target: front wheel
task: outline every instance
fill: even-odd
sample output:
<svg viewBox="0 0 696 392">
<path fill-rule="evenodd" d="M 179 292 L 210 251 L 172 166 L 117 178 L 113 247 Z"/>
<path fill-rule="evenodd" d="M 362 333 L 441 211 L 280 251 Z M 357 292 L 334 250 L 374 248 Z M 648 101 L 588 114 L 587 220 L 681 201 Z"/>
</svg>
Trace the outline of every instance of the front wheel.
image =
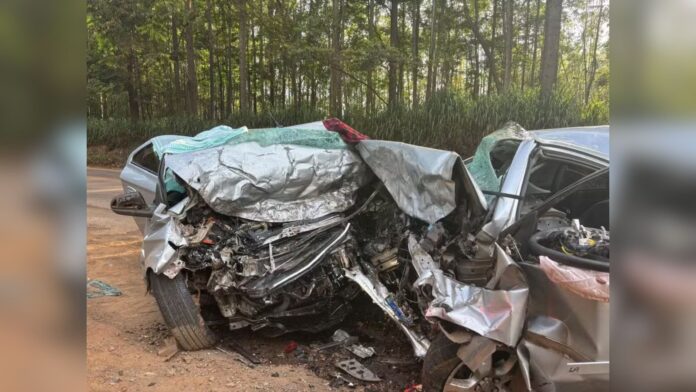
<svg viewBox="0 0 696 392">
<path fill-rule="evenodd" d="M 217 340 L 214 334 L 205 323 L 200 313 L 199 307 L 194 301 L 187 287 L 185 278 L 182 273 L 171 279 L 162 274 L 149 273 L 150 286 L 164 320 L 181 348 L 188 351 L 204 349 L 214 346 Z"/>
<path fill-rule="evenodd" d="M 473 373 L 457 356 L 457 352 L 461 345 L 453 342 L 443 334 L 439 334 L 433 341 L 424 359 L 421 378 L 424 392 L 453 392 L 457 391 L 466 392 L 514 392 L 524 390 L 519 378 L 514 376 L 517 374 L 516 357 L 510 350 L 504 349 L 494 352 L 488 361 Z"/>
</svg>

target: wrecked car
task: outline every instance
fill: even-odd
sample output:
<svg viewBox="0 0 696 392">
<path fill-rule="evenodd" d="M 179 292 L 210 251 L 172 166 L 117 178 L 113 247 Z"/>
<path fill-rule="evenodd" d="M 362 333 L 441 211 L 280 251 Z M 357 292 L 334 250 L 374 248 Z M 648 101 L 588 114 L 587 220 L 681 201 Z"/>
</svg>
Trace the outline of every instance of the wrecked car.
<svg viewBox="0 0 696 392">
<path fill-rule="evenodd" d="M 457 153 L 390 141 L 373 140 L 336 119 L 288 127 L 251 130 L 219 126 L 193 137 L 157 136 L 132 152 L 121 174 L 125 192 L 112 200 L 113 212 L 134 217 L 144 235 L 141 257 L 149 287 L 179 346 L 189 350 L 209 348 L 217 342 L 210 326 L 219 323 L 232 330 L 247 328 L 272 337 L 293 331 L 316 332 L 334 327 L 347 316 L 357 295 L 368 295 L 407 337 L 416 356 L 423 359 L 422 384 L 425 391 L 539 391 L 609 389 L 609 130 L 604 127 L 527 131 L 512 122 L 483 139 L 472 158 L 464 160 Z"/>
</svg>

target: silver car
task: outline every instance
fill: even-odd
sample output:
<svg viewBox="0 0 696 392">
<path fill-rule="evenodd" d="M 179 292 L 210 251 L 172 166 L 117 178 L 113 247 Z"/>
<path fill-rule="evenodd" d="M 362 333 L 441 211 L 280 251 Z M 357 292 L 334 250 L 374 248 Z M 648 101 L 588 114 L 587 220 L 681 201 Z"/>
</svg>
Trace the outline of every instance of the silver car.
<svg viewBox="0 0 696 392">
<path fill-rule="evenodd" d="M 125 192 L 111 201 L 114 213 L 134 216 L 144 234 L 142 261 L 151 290 L 169 327 L 182 348 L 193 350 L 211 347 L 216 341 L 209 309 L 231 330 L 247 328 L 273 337 L 291 331 L 315 332 L 334 327 L 349 314 L 354 298 L 361 293 L 370 297 L 408 338 L 417 357 L 423 358 L 422 384 L 425 391 L 488 391 L 525 390 L 544 391 L 609 390 L 609 126 L 528 131 L 513 122 L 483 139 L 473 157 L 465 160 L 452 152 L 347 134 L 345 124 L 325 121 L 284 128 L 253 130 L 218 127 L 192 138 L 160 135 L 132 152 L 121 174 Z"/>
</svg>

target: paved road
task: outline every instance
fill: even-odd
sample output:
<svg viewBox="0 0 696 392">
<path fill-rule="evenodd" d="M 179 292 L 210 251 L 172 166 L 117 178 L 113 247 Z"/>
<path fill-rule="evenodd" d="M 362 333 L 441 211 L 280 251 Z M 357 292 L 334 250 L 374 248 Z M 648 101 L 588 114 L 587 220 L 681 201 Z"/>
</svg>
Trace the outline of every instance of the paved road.
<svg viewBox="0 0 696 392">
<path fill-rule="evenodd" d="M 139 262 L 139 255 L 142 236 L 132 218 L 115 215 L 109 209 L 110 199 L 122 191 L 117 169 L 87 168 L 88 262 L 87 271 L 88 279 L 99 279 L 121 290 L 122 296 L 89 299 L 87 309 L 87 358 L 89 391 L 100 391 L 216 390 L 295 391 L 329 391 L 328 381 L 317 377 L 307 367 L 290 364 L 279 358 L 266 358 L 267 363 L 251 370 L 225 354 L 212 350 L 178 354 L 169 361 L 157 354 L 169 336 L 152 296 L 146 294 L 146 288 Z M 251 350 L 263 346 L 267 352 L 281 353 L 285 343 L 282 339 L 250 343 L 246 341 L 241 343 Z M 276 372 L 281 377 L 270 377 Z"/>
</svg>

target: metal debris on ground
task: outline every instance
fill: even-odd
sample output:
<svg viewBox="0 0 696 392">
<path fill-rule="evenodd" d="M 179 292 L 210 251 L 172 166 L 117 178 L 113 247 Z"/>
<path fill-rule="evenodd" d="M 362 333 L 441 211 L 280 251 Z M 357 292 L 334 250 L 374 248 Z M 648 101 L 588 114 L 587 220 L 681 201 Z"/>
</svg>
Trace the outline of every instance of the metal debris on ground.
<svg viewBox="0 0 696 392">
<path fill-rule="evenodd" d="M 106 296 L 119 296 L 123 293 L 118 289 L 100 280 L 96 279 L 92 279 L 87 282 L 87 291 L 86 295 L 88 299 L 101 297 Z"/>
<path fill-rule="evenodd" d="M 357 361 L 353 359 L 349 360 L 341 361 L 335 364 L 338 368 L 344 371 L 353 377 L 360 380 L 370 382 L 378 382 L 382 380 L 373 373 L 373 372 Z"/>
<path fill-rule="evenodd" d="M 256 365 L 242 355 L 234 351 L 231 351 L 218 346 L 215 348 L 219 351 L 229 355 L 235 359 L 253 369 L 257 366 Z"/>
<path fill-rule="evenodd" d="M 320 351 L 331 348 L 344 345 L 350 343 L 357 343 L 358 340 L 357 337 L 351 337 L 346 341 L 335 341 L 331 342 L 321 345 L 317 346 L 315 350 Z"/>
<path fill-rule="evenodd" d="M 238 344 L 234 342 L 228 342 L 227 347 L 241 355 L 254 364 L 257 365 L 262 363 L 262 360 L 258 358 L 253 354 Z"/>
<path fill-rule="evenodd" d="M 354 344 L 345 348 L 349 351 L 360 358 L 365 359 L 371 357 L 375 355 L 375 351 L 373 347 L 366 347 L 362 345 L 358 344 Z"/>
<path fill-rule="evenodd" d="M 337 329 L 332 336 L 333 341 L 328 343 L 317 346 L 315 350 L 320 351 L 330 348 L 344 345 L 349 344 L 358 343 L 358 338 L 350 335 L 345 331 L 341 329 Z"/>
<path fill-rule="evenodd" d="M 414 358 L 409 359 L 399 358 L 389 357 L 384 358 L 378 359 L 378 362 L 389 365 L 396 366 L 412 366 L 417 364 L 417 361 L 414 360 Z"/>
</svg>

